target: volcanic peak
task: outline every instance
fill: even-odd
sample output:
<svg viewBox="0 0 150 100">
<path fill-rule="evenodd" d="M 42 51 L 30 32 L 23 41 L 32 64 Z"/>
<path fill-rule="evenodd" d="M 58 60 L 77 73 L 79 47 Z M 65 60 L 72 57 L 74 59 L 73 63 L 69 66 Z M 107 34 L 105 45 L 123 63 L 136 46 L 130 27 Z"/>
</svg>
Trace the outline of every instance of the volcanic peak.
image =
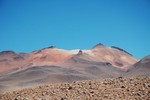
<svg viewBox="0 0 150 100">
<path fill-rule="evenodd" d="M 15 54 L 15 52 L 10 50 L 6 50 L 8 51 L 4 51 L 0 52 L 0 55 L 8 55 Z"/>
<path fill-rule="evenodd" d="M 101 43 L 99 43 L 92 48 L 92 49 L 104 47 L 106 46 Z"/>
<path fill-rule="evenodd" d="M 52 49 L 57 48 L 55 46 L 51 46 L 49 47 L 43 48 L 42 50 L 48 49 Z"/>
</svg>

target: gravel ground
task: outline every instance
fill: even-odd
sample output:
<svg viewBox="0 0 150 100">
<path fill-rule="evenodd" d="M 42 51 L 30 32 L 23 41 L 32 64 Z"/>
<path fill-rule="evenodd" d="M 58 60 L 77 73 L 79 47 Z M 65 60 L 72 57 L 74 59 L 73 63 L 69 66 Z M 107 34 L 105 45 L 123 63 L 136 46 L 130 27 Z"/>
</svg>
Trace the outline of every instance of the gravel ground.
<svg viewBox="0 0 150 100">
<path fill-rule="evenodd" d="M 35 88 L 21 89 L 23 90 L 14 91 L 9 93 L 1 94 L 0 96 L 0 100 L 150 100 L 150 77 L 145 77 L 127 78 L 123 78 L 119 77 L 121 78 L 113 79 L 95 80 L 79 81 L 70 83 L 66 83 L 49 85 L 39 86 Z"/>
</svg>

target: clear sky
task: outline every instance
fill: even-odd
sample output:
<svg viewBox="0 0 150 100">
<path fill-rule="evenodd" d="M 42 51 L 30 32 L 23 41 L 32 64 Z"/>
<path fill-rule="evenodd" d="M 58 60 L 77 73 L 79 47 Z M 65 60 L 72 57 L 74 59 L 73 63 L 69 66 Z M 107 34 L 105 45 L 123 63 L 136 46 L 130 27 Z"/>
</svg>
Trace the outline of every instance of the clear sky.
<svg viewBox="0 0 150 100">
<path fill-rule="evenodd" d="M 141 58 L 149 54 L 150 54 L 150 0 L 0 0 L 0 51 L 8 50 L 12 50 L 18 52 L 29 52 L 46 47 L 53 45 L 59 48 L 66 49 L 89 49 L 98 43 L 102 43 L 108 46 L 112 46 L 113 45 L 122 48 L 132 54 L 137 58 Z"/>
</svg>

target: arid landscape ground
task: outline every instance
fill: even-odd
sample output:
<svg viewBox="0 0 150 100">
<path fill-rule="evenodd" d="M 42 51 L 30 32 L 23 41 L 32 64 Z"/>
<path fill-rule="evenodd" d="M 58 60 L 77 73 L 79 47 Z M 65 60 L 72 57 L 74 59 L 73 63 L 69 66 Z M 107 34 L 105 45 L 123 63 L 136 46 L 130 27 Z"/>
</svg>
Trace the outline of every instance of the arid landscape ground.
<svg viewBox="0 0 150 100">
<path fill-rule="evenodd" d="M 34 51 L 30 53 L 18 53 L 11 51 L 6 51 L 0 52 L 0 100 L 108 100 L 150 100 L 150 56 L 147 56 L 139 60 L 133 57 L 131 54 L 124 50 L 114 46 L 108 47 L 100 43 L 88 50 L 79 50 L 81 49 L 73 50 L 67 50 L 59 49 L 53 46 L 39 50 Z"/>
<path fill-rule="evenodd" d="M 108 79 L 98 80 L 78 81 L 70 83 L 57 84 L 45 85 L 34 88 L 29 88 L 16 91 L 9 93 L 5 93 L 7 94 L 0 95 L 0 99 L 3 100 L 150 100 L 150 77 L 136 77 L 132 78 L 126 78 Z"/>
</svg>

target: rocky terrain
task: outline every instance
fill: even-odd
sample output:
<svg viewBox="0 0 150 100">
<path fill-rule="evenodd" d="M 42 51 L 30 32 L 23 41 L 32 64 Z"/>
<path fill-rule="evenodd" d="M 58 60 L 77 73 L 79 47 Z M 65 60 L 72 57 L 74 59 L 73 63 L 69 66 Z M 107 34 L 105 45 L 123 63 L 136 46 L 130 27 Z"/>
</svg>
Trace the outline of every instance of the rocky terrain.
<svg viewBox="0 0 150 100">
<path fill-rule="evenodd" d="M 93 80 L 79 81 L 68 83 L 57 84 L 53 84 L 45 85 L 34 88 L 30 88 L 19 90 L 12 92 L 10 92 L 3 94 L 0 95 L 0 100 L 150 100 L 150 77 L 141 77 L 125 78 L 120 77 L 113 79 Z"/>
</svg>

